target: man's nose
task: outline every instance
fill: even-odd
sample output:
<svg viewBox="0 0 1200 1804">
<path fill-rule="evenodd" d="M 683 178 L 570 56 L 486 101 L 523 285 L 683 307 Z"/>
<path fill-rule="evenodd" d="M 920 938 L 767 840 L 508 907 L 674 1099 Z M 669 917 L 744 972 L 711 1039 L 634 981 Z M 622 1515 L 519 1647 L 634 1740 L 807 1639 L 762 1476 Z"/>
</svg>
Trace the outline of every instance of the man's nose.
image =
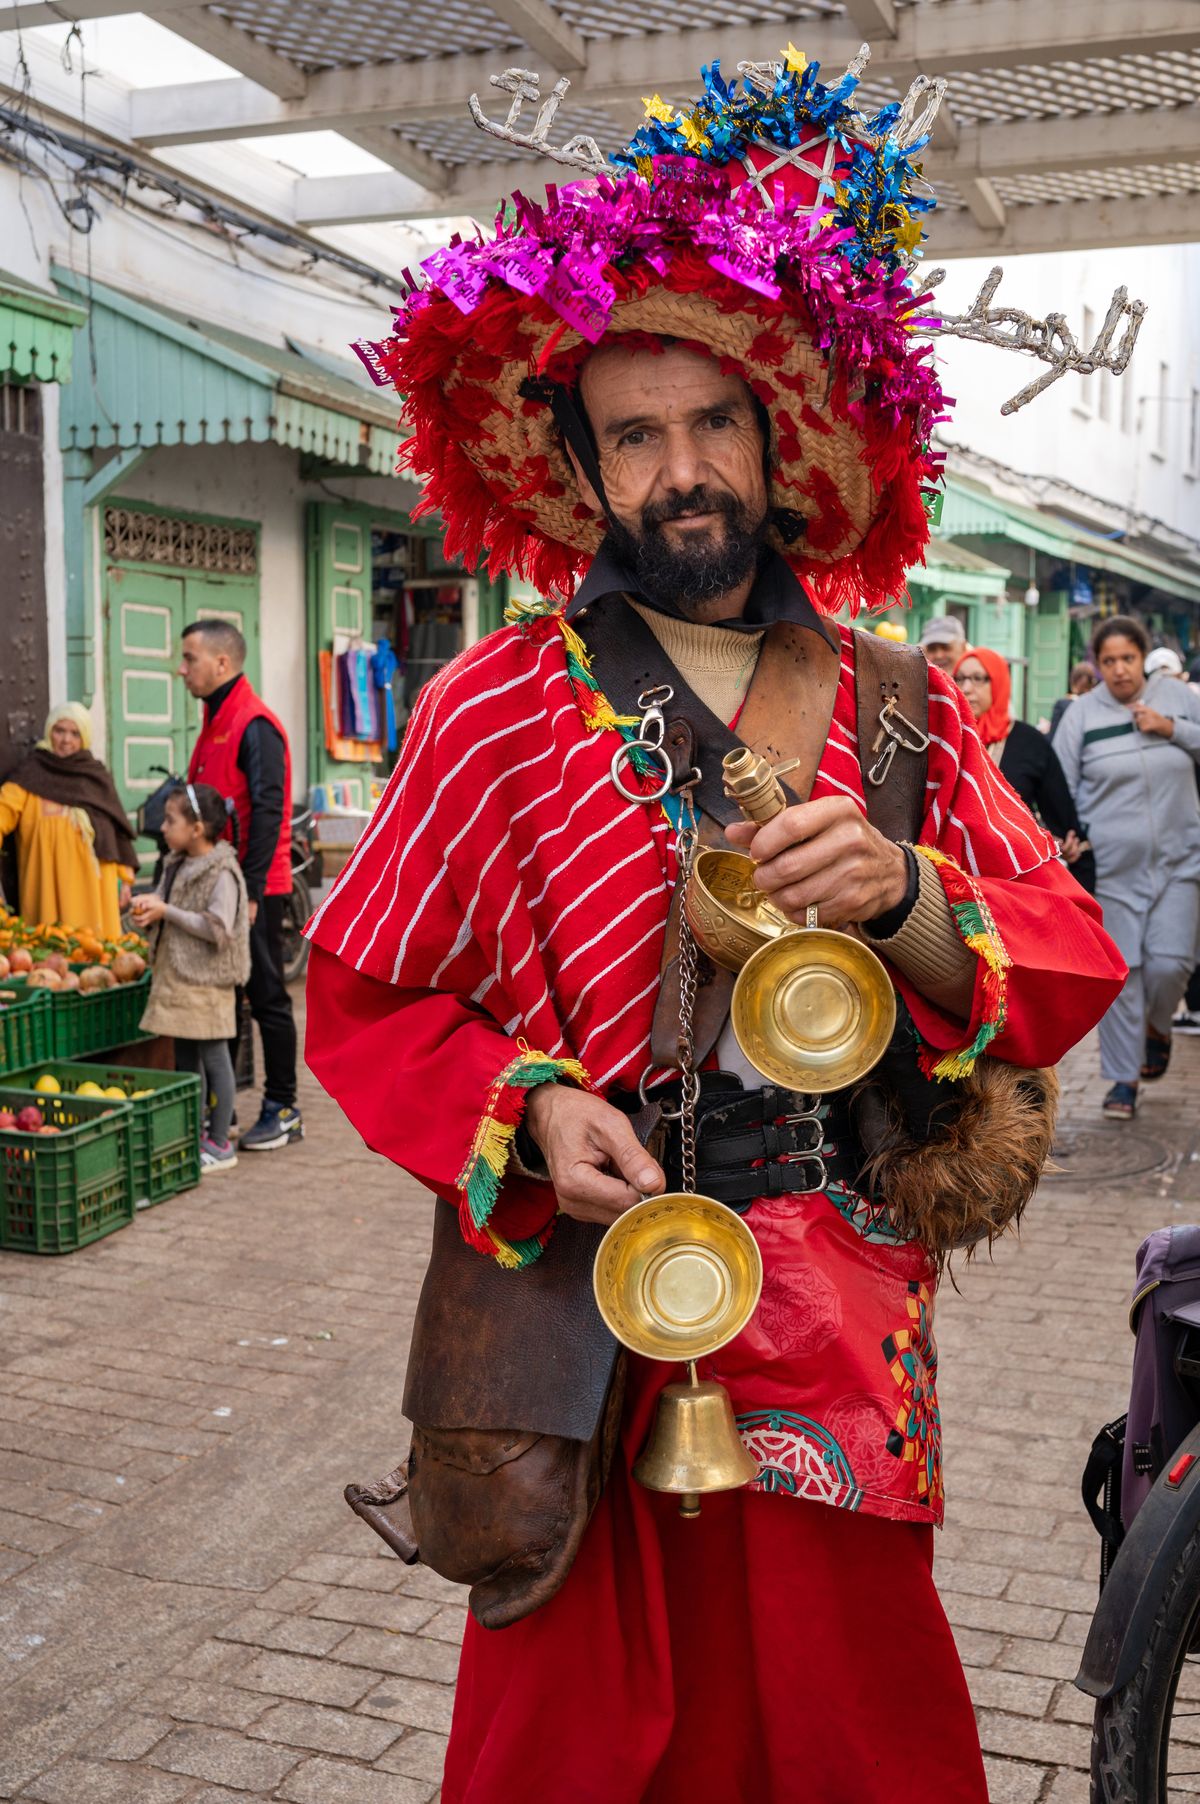
<svg viewBox="0 0 1200 1804">
<path fill-rule="evenodd" d="M 691 432 L 686 429 L 670 430 L 666 435 L 663 460 L 660 472 L 660 485 L 667 492 L 684 495 L 702 485 L 708 473 L 707 463 Z"/>
</svg>

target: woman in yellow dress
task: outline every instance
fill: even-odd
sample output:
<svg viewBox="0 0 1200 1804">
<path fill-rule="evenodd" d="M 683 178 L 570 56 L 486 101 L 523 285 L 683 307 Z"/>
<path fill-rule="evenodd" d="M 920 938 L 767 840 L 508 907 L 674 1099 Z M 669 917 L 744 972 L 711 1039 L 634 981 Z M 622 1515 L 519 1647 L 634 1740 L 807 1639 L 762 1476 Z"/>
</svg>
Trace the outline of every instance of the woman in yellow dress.
<svg viewBox="0 0 1200 1804">
<path fill-rule="evenodd" d="M 50 710 L 43 738 L 0 788 L 0 841 L 16 833 L 19 911 L 25 920 L 90 929 L 104 938 L 115 938 L 121 933 L 120 910 L 126 903 L 138 860 L 126 815 L 108 769 L 91 753 L 92 725 L 88 710 L 70 701 Z"/>
</svg>

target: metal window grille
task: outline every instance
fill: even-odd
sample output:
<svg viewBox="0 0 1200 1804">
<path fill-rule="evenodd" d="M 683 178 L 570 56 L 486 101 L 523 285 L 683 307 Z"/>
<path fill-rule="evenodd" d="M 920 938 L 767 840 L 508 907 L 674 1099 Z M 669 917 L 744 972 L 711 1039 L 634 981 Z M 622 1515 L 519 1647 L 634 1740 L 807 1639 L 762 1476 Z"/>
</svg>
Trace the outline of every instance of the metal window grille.
<svg viewBox="0 0 1200 1804">
<path fill-rule="evenodd" d="M 251 575 L 257 573 L 257 535 L 253 530 L 217 523 L 193 521 L 167 515 L 151 514 L 112 506 L 104 512 L 105 554 L 115 561 L 144 562 L 204 571 Z"/>
</svg>

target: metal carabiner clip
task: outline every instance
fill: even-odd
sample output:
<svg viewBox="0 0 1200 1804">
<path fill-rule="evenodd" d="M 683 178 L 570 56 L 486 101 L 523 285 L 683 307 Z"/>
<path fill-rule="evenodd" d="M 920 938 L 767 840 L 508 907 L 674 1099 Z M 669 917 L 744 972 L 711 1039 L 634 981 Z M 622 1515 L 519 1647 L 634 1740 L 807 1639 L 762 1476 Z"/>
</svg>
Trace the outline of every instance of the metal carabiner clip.
<svg viewBox="0 0 1200 1804">
<path fill-rule="evenodd" d="M 664 747 L 665 731 L 665 717 L 662 710 L 673 698 L 675 691 L 668 685 L 657 685 L 639 694 L 637 705 L 642 712 L 635 738 L 622 744 L 616 751 L 610 764 L 610 776 L 614 786 L 624 799 L 635 804 L 653 804 L 662 801 L 672 788 L 674 781 L 674 768 L 670 757 Z M 633 792 L 625 787 L 621 775 L 625 762 L 633 759 L 639 749 L 649 758 L 658 762 L 663 772 L 662 778 L 651 791 Z"/>
</svg>

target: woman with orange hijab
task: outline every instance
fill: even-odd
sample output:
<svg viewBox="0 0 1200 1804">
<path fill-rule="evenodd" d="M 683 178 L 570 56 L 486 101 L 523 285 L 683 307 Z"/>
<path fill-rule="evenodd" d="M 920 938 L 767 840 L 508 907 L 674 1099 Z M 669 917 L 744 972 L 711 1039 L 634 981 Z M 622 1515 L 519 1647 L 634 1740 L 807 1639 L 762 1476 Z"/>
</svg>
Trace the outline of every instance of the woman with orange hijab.
<svg viewBox="0 0 1200 1804">
<path fill-rule="evenodd" d="M 952 672 L 974 716 L 977 733 L 1005 779 L 1062 845 L 1063 855 L 1077 879 L 1090 891 L 1095 872 L 1090 851 L 1084 845 L 1077 815 L 1061 766 L 1047 736 L 1026 722 L 1013 719 L 1011 712 L 1011 679 L 1008 664 L 1001 655 L 986 647 L 973 647 L 959 659 Z"/>
</svg>

